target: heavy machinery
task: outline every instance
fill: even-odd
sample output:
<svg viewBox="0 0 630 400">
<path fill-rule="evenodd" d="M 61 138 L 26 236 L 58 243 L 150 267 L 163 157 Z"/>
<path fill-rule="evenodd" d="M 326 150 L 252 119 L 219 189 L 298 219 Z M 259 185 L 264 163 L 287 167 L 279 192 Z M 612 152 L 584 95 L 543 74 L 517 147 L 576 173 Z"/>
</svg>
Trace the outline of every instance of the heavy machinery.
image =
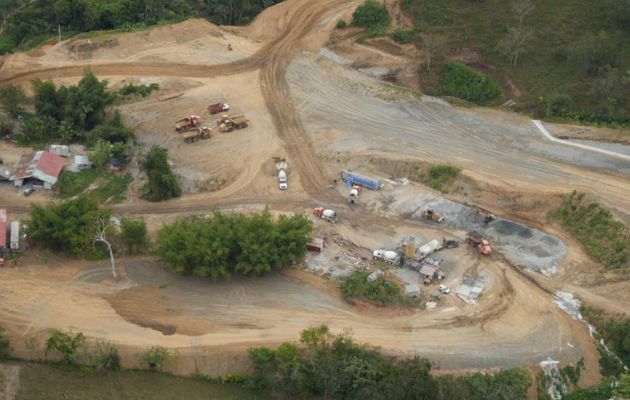
<svg viewBox="0 0 630 400">
<path fill-rule="evenodd" d="M 351 189 L 349 195 L 349 203 L 352 204 L 356 204 L 358 201 L 359 196 L 360 192 L 360 187 L 356 185 L 354 185 Z"/>
<path fill-rule="evenodd" d="M 205 139 L 209 139 L 212 135 L 212 130 L 207 127 L 202 127 L 187 131 L 183 135 L 185 143 L 194 143 L 198 138 Z"/>
<path fill-rule="evenodd" d="M 174 127 L 177 132 L 185 132 L 189 130 L 192 130 L 200 126 L 201 122 L 201 117 L 196 115 L 192 115 L 179 120 L 175 123 Z"/>
<path fill-rule="evenodd" d="M 359 175 L 349 171 L 342 171 L 341 176 L 342 180 L 349 186 L 360 185 L 368 188 L 372 190 L 378 190 L 382 189 L 383 185 L 378 180 Z"/>
<path fill-rule="evenodd" d="M 402 258 L 399 252 L 380 249 L 373 251 L 373 259 L 387 262 L 393 265 L 400 265 L 402 261 Z"/>
<path fill-rule="evenodd" d="M 455 248 L 459 247 L 460 243 L 460 241 L 455 239 L 449 239 L 443 238 L 442 244 L 443 248 L 449 249 L 451 248 Z"/>
<path fill-rule="evenodd" d="M 322 207 L 320 207 L 313 210 L 313 214 L 318 217 L 323 219 L 329 222 L 334 223 L 338 222 L 338 218 L 336 213 L 335 211 L 330 209 L 326 209 Z"/>
<path fill-rule="evenodd" d="M 425 219 L 427 219 L 440 223 L 444 221 L 444 216 L 443 216 L 439 213 L 431 209 L 424 209 L 421 214 Z"/>
<path fill-rule="evenodd" d="M 231 132 L 235 129 L 243 129 L 248 127 L 249 120 L 245 116 L 241 115 L 237 116 L 230 116 L 227 114 L 222 114 L 220 118 L 217 120 L 217 124 L 221 132 Z"/>
<path fill-rule="evenodd" d="M 467 242 L 478 249 L 479 253 L 483 255 L 489 255 L 493 252 L 488 240 L 484 236 L 476 231 L 472 231 L 468 236 L 466 240 Z"/>
<path fill-rule="evenodd" d="M 225 103 L 216 103 L 209 105 L 208 108 L 207 107 L 209 114 L 213 114 L 212 115 L 220 113 L 229 111 L 230 109 L 229 105 Z"/>
</svg>

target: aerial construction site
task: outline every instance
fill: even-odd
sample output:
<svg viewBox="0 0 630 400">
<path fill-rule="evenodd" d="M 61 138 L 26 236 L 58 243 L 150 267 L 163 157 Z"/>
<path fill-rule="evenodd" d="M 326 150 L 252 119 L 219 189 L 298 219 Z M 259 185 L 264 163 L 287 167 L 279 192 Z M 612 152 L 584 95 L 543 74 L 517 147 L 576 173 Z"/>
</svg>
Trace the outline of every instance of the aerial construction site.
<svg viewBox="0 0 630 400">
<path fill-rule="evenodd" d="M 257 278 L 237 276 L 212 281 L 196 276 L 176 274 L 150 251 L 138 256 L 116 255 L 117 278 L 113 277 L 109 256 L 95 259 L 72 256 L 31 243 L 11 262 L 9 255 L 0 270 L 0 320 L 16 357 L 40 360 L 44 351 L 26 345 L 31 337 L 43 345 L 52 330 L 83 333 L 88 340 L 106 340 L 118 347 L 124 367 L 139 367 L 138 355 L 151 346 L 161 346 L 177 355 L 164 369 L 177 375 L 225 376 L 251 369 L 247 349 L 297 340 L 303 329 L 324 324 L 333 332 L 349 331 L 356 342 L 376 346 L 388 356 L 404 359 L 418 355 L 429 360 L 434 374 L 488 372 L 523 366 L 537 376 L 550 359 L 561 366 L 583 364 L 579 387 L 599 385 L 601 349 L 580 312 L 579 302 L 626 318 L 630 308 L 628 273 L 608 270 L 551 215 L 574 190 L 606 208 L 622 225 L 630 223 L 630 154 L 624 144 L 602 141 L 611 129 L 533 120 L 506 107 L 463 106 L 446 98 L 423 95 L 413 77 L 419 55 L 409 55 L 402 44 L 356 40 L 336 26 L 341 19 L 349 21 L 361 0 L 286 0 L 264 10 L 247 27 L 218 26 L 198 18 L 138 31 L 71 38 L 23 52 L 0 56 L 0 83 L 21 86 L 29 93 L 31 80 L 52 80 L 57 86 L 78 84 L 87 68 L 114 91 L 130 84 L 160 86 L 147 96 L 114 103 L 124 123 L 135 135 L 135 148 L 145 152 L 156 145 L 168 150 L 168 162 L 181 188 L 181 196 L 155 203 L 142 199 L 144 166 L 133 157 L 123 171 L 133 178 L 120 202 L 107 203 L 114 219 L 144 219 L 152 242 L 164 225 L 191 216 L 210 218 L 213 212 L 259 213 L 267 210 L 273 217 L 301 214 L 313 223 L 305 258 Z M 31 220 L 31 203 L 42 206 L 60 201 L 53 192 L 37 188 L 32 196 L 9 182 L 0 182 L 0 208 L 6 210 L 5 222 Z M 339 283 L 361 271 L 368 280 L 396 286 L 408 301 L 390 305 L 358 297 L 351 301 L 339 290 Z M 25 148 L 8 139 L 0 141 L 0 157 L 4 166 L 18 165 Z M 387 1 L 395 21 L 401 22 L 397 2 Z"/>
</svg>

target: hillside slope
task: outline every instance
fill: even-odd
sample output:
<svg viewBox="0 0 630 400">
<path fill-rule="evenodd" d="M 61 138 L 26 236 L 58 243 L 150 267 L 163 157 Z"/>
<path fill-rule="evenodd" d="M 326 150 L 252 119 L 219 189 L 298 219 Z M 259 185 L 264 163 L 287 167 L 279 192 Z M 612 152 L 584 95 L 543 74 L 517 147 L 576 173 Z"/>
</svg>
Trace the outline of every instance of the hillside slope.
<svg viewBox="0 0 630 400">
<path fill-rule="evenodd" d="M 461 61 L 492 76 L 504 85 L 504 94 L 494 102 L 498 105 L 510 98 L 516 100 L 517 110 L 528 111 L 544 117 L 558 117 L 583 122 L 617 124 L 630 124 L 630 0 L 606 0 L 602 1 L 582 0 L 531 0 L 532 9 L 523 19 L 520 31 L 528 38 L 521 50 L 515 67 L 511 65 L 510 59 L 500 48 L 512 30 L 518 30 L 519 20 L 515 7 L 517 3 L 526 5 L 527 1 L 481 0 L 402 0 L 401 8 L 413 21 L 412 41 L 423 49 L 427 35 L 439 38 L 441 43 L 434 61 L 436 66 L 427 74 L 421 67 L 420 76 L 425 91 L 439 92 L 439 75 L 444 63 L 453 60 Z"/>
</svg>

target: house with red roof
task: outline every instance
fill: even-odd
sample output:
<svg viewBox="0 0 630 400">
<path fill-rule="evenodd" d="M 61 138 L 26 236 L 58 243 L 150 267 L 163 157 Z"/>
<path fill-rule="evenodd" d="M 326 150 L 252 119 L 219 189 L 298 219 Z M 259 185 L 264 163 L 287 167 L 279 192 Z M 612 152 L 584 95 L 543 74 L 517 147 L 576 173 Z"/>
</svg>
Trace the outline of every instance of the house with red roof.
<svg viewBox="0 0 630 400">
<path fill-rule="evenodd" d="M 44 188 L 49 189 L 56 183 L 65 165 L 65 159 L 47 151 L 39 151 L 32 155 L 23 155 L 9 180 L 14 182 L 15 186 L 20 187 L 27 183 L 43 184 Z"/>
</svg>

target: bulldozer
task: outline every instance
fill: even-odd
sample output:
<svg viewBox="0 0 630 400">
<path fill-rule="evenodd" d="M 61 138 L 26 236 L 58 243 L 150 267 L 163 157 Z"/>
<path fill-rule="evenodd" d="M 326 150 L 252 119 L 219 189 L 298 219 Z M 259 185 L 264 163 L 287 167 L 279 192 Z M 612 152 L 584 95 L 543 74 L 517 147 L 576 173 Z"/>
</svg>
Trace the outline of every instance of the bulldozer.
<svg viewBox="0 0 630 400">
<path fill-rule="evenodd" d="M 190 130 L 183 134 L 184 140 L 187 143 L 194 143 L 198 138 L 205 139 L 209 139 L 212 135 L 212 129 L 205 127 L 198 128 L 193 129 L 195 130 Z"/>
<path fill-rule="evenodd" d="M 436 222 L 439 223 L 443 222 L 444 218 L 442 215 L 435 211 L 431 209 L 424 209 L 422 212 L 422 216 L 425 218 Z"/>
<path fill-rule="evenodd" d="M 493 252 L 488 240 L 484 236 L 476 231 L 472 231 L 467 237 L 466 242 L 475 247 L 476 247 L 480 254 L 485 255 L 489 255 Z"/>
<path fill-rule="evenodd" d="M 201 117 L 196 115 L 191 115 L 191 116 L 183 118 L 177 121 L 174 125 L 175 130 L 178 132 L 185 132 L 190 130 L 194 130 L 201 125 Z"/>
<path fill-rule="evenodd" d="M 231 132 L 235 129 L 243 129 L 248 127 L 249 120 L 243 115 L 234 116 L 230 116 L 227 114 L 222 114 L 220 118 L 217 121 L 217 125 L 221 132 Z"/>
</svg>

